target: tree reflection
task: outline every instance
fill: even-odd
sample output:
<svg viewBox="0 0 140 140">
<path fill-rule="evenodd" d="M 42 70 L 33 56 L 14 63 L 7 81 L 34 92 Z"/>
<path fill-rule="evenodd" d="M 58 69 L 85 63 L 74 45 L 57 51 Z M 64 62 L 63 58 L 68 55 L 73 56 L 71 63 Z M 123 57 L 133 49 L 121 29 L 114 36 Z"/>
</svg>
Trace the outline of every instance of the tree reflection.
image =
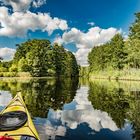
<svg viewBox="0 0 140 140">
<path fill-rule="evenodd" d="M 14 97 L 17 92 L 17 91 L 21 91 L 26 104 L 28 108 L 30 113 L 35 117 L 46 117 L 49 109 L 51 108 L 55 109 L 53 110 L 61 109 L 64 104 L 67 103 L 71 102 L 76 93 L 76 91 L 78 87 L 78 78 L 70 79 L 51 79 L 53 78 L 48 79 L 42 78 L 43 79 L 39 79 L 35 78 L 37 79 L 25 80 L 27 81 L 21 80 L 5 80 L 0 82 L 0 90 L 6 90 L 11 92 Z"/>
<path fill-rule="evenodd" d="M 124 126 L 125 120 L 125 119 L 129 119 L 129 115 L 131 111 L 132 113 L 132 106 L 135 106 L 135 102 L 134 99 L 135 99 L 134 95 L 130 93 L 130 89 L 126 86 L 121 83 L 115 81 L 113 85 L 111 82 L 107 81 L 102 82 L 98 81 L 90 82 L 89 99 L 94 107 L 94 108 L 99 109 L 108 113 L 116 123 L 119 128 L 121 128 Z M 136 108 L 135 112 L 137 110 Z"/>
</svg>

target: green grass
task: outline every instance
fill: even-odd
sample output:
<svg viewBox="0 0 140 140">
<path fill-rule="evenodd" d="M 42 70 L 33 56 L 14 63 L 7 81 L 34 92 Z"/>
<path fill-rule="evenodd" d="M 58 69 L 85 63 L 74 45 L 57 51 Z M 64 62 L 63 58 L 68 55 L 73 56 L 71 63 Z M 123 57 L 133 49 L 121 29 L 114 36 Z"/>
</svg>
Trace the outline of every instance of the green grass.
<svg viewBox="0 0 140 140">
<path fill-rule="evenodd" d="M 123 80 L 140 80 L 140 69 L 126 69 L 122 70 L 118 71 L 120 70 L 114 70 L 98 71 L 92 72 L 89 74 L 89 78 L 92 79 L 108 79 Z"/>
<path fill-rule="evenodd" d="M 31 77 L 30 73 L 26 72 L 0 72 L 0 77 Z"/>
</svg>

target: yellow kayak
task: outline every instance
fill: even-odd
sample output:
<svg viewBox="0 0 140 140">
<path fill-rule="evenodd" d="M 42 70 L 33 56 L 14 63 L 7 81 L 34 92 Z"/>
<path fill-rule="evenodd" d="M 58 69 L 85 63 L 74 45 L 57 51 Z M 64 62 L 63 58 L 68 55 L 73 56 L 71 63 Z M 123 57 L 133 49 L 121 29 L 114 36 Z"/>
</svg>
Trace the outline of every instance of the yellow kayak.
<svg viewBox="0 0 140 140">
<path fill-rule="evenodd" d="M 36 130 L 29 113 L 21 95 L 21 93 L 18 93 L 12 100 L 9 104 L 0 114 L 0 140 L 40 140 L 39 136 Z"/>
</svg>

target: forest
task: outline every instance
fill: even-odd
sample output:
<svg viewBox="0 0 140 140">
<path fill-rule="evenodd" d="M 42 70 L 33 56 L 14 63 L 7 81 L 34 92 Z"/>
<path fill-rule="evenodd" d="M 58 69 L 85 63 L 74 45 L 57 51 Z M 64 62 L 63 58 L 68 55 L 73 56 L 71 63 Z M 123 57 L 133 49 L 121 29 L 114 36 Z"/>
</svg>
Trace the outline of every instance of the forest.
<svg viewBox="0 0 140 140">
<path fill-rule="evenodd" d="M 138 71 L 140 68 L 140 13 L 136 13 L 136 18 L 134 23 L 130 26 L 129 30 L 129 34 L 127 38 L 125 38 L 120 34 L 116 34 L 110 41 L 105 44 L 99 46 L 95 46 L 89 54 L 88 56 L 89 68 L 90 73 L 94 73 L 95 72 L 99 73 L 102 71 L 129 71 L 129 73 Z"/>
<path fill-rule="evenodd" d="M 77 76 L 79 72 L 79 70 L 77 62 L 75 57 L 72 52 L 68 51 L 62 46 L 57 44 L 51 45 L 51 42 L 48 40 L 44 40 L 32 39 L 34 40 L 29 40 L 23 43 L 15 45 L 18 47 L 15 54 L 13 60 L 8 62 L 2 61 L 2 58 L 0 58 L 0 75 L 1 77 L 10 76 L 18 76 L 20 72 L 21 73 L 25 73 L 27 77 L 27 74 L 33 77 L 37 77 L 54 76 L 65 76 L 70 77 Z"/>
</svg>

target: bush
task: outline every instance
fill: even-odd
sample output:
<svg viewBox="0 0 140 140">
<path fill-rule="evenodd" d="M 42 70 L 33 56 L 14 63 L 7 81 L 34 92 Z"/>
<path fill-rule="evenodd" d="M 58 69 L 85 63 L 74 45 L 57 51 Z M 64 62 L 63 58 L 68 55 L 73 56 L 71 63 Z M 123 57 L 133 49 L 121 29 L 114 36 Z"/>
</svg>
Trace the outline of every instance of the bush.
<svg viewBox="0 0 140 140">
<path fill-rule="evenodd" d="M 16 65 L 12 65 L 9 69 L 10 72 L 17 72 L 18 70 L 18 69 Z"/>
<path fill-rule="evenodd" d="M 17 73 L 16 75 L 16 72 L 4 72 L 3 75 L 3 77 L 16 77 Z"/>
</svg>

